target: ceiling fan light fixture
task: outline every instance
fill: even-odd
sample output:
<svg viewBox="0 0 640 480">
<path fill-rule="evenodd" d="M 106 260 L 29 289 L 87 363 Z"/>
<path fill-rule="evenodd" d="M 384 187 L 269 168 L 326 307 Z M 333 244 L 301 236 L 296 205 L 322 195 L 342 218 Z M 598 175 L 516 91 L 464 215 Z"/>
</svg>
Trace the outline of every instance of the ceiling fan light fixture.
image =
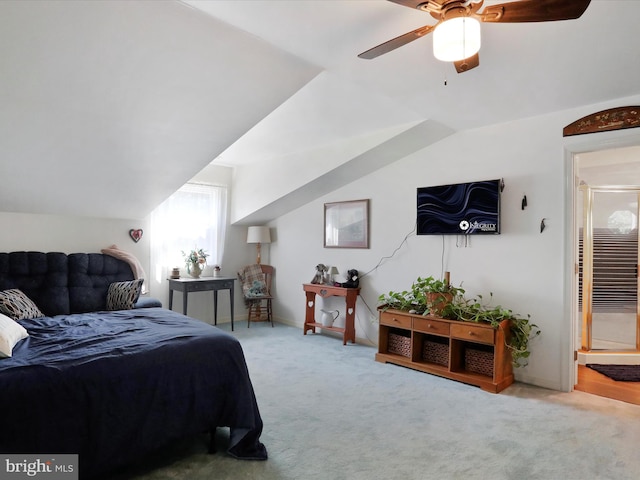
<svg viewBox="0 0 640 480">
<path fill-rule="evenodd" d="M 433 33 L 433 46 L 434 56 L 439 60 L 447 62 L 454 62 L 466 59 L 476 54 L 479 50 L 481 45 L 480 22 L 474 18 L 462 16 L 450 19 L 439 24 L 435 29 Z"/>
</svg>

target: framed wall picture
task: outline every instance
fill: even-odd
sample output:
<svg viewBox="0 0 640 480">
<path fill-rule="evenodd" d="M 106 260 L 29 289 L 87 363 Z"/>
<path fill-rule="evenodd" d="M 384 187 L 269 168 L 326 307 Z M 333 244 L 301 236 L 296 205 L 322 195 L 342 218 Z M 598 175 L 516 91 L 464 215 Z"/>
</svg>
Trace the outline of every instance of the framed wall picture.
<svg viewBox="0 0 640 480">
<path fill-rule="evenodd" d="M 327 203 L 324 204 L 324 248 L 369 248 L 369 222 L 368 218 L 369 208 L 369 199 Z"/>
</svg>

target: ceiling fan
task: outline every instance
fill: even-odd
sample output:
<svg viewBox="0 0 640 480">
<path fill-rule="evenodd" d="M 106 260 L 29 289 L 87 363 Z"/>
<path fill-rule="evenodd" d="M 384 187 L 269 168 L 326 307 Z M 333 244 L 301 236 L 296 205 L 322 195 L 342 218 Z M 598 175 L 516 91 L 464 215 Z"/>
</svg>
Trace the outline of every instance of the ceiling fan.
<svg viewBox="0 0 640 480">
<path fill-rule="evenodd" d="M 433 32 L 434 36 L 434 55 L 440 60 L 453 62 L 459 74 L 479 66 L 480 32 L 480 22 L 497 23 L 541 22 L 578 19 L 589 6 L 591 0 L 523 0 L 486 6 L 480 13 L 484 0 L 475 2 L 468 0 L 387 0 L 397 4 L 427 12 L 438 21 L 435 25 L 424 26 L 390 40 L 361 53 L 357 56 L 364 59 L 372 59 L 389 52 Z"/>
</svg>

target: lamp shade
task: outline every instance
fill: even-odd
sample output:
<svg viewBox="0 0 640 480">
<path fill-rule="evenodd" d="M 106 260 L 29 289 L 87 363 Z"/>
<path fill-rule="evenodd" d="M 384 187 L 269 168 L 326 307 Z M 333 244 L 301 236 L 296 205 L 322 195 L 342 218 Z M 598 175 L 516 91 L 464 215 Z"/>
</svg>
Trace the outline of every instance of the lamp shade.
<svg viewBox="0 0 640 480">
<path fill-rule="evenodd" d="M 445 21 L 439 24 L 433 32 L 433 46 L 434 56 L 441 61 L 453 62 L 463 60 L 476 54 L 479 50 L 481 45 L 480 26 L 480 22 L 474 18 L 468 17 L 457 17 Z"/>
<path fill-rule="evenodd" d="M 271 243 L 271 239 L 269 227 L 265 226 L 248 226 L 247 243 Z"/>
<path fill-rule="evenodd" d="M 331 269 L 327 272 L 331 275 L 335 275 L 339 274 L 337 267 L 333 266 L 329 268 Z"/>
</svg>

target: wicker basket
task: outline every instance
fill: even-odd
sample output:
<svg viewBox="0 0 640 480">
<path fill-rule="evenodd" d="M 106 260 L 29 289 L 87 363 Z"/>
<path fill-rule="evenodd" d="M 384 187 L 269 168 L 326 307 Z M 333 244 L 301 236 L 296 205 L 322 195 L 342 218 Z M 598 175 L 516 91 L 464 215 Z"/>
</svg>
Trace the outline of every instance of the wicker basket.
<svg viewBox="0 0 640 480">
<path fill-rule="evenodd" d="M 470 372 L 493 377 L 493 373 L 494 355 L 492 351 L 481 350 L 470 348 L 465 348 L 465 369 Z"/>
<path fill-rule="evenodd" d="M 389 333 L 388 338 L 388 352 L 393 354 L 397 354 L 411 359 L 411 337 L 401 335 L 394 333 Z"/>
<path fill-rule="evenodd" d="M 449 362 L 449 347 L 448 343 L 438 342 L 424 339 L 422 357 L 423 361 L 444 366 L 448 366 Z"/>
</svg>

